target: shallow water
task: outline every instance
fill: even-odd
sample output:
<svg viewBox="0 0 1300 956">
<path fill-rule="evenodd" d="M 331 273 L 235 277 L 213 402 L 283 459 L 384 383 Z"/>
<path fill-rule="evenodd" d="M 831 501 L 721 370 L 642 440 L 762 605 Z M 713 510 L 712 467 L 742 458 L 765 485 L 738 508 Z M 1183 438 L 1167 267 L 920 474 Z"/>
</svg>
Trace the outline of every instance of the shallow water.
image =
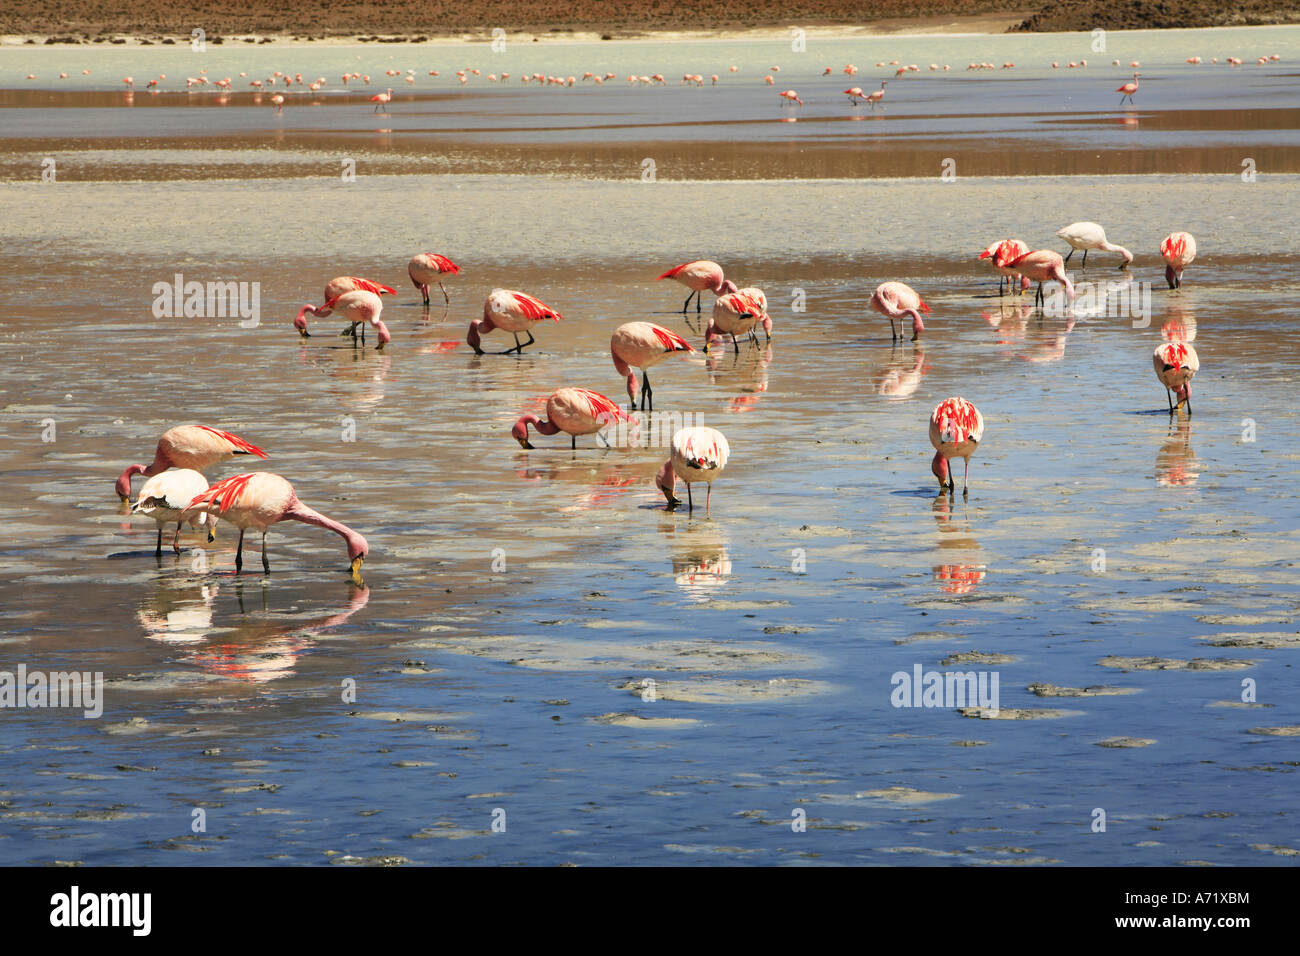
<svg viewBox="0 0 1300 956">
<path fill-rule="evenodd" d="M 1300 265 L 1291 242 L 1296 176 L 1193 175 L 771 182 L 648 183 L 483 175 L 177 180 L 165 167 L 134 182 L 2 183 L 0 429 L 5 444 L 0 668 L 102 670 L 109 682 L 102 719 L 61 711 L 6 710 L 0 746 L 0 861 L 115 863 L 465 863 L 1286 864 L 1295 841 L 1295 737 L 1250 732 L 1300 724 L 1288 673 L 1297 644 L 1296 353 L 1284 331 L 1300 300 Z M 723 429 L 734 452 L 710 515 L 665 512 L 651 480 L 666 451 L 539 438 L 527 453 L 510 440 L 510 424 L 563 384 L 625 398 L 606 345 L 618 323 L 649 318 L 702 342 L 680 314 L 680 287 L 652 281 L 668 266 L 702 254 L 719 259 L 739 282 L 768 291 L 774 341 L 669 361 L 652 371 L 656 408 Z M 153 523 L 118 515 L 110 483 L 170 425 L 195 421 L 227 428 L 263 447 L 306 502 L 364 532 L 371 545 L 364 590 L 349 585 L 341 542 L 317 528 L 276 526 L 269 537 L 270 578 L 257 574 L 257 537 L 238 579 L 228 527 L 211 547 L 187 531 L 182 557 L 153 558 Z M 977 251 L 1007 233 L 1053 249 L 1058 226 L 1092 217 L 1135 253 L 1134 281 L 1152 283 L 1150 324 L 1087 309 L 1056 317 L 999 297 Z M 290 319 L 334 274 L 364 274 L 400 290 L 385 306 L 392 345 L 354 349 L 327 317 L 300 341 Z M 471 355 L 464 331 L 493 285 L 529 290 L 565 315 L 520 356 Z M 977 402 L 988 423 L 965 497 L 936 496 L 925 423 L 936 402 L 957 393 Z M 1003 720 L 891 705 L 892 674 L 921 669 L 998 672 Z M 188 279 L 260 282 L 262 320 L 153 318 L 153 285 L 179 272 Z M 1190 414 L 1171 420 L 1149 358 L 1167 321 L 1193 329 L 1201 363 Z M 891 346 L 884 319 L 865 308 L 874 285 L 890 277 L 913 283 L 933 309 L 920 345 Z M 446 251 L 465 268 L 426 317 L 402 272 L 420 248 Z M 1201 251 L 1177 294 L 1164 290 L 1156 245 L 1173 228 L 1196 234 Z M 1071 260 L 1075 282 L 1119 279 L 1113 254 Z M 1037 696 L 1034 684 L 1124 690 L 1077 697 Z M 212 469 L 214 479 L 247 469 L 242 459 Z M 806 811 L 808 832 L 789 829 L 795 809 Z"/>
</svg>

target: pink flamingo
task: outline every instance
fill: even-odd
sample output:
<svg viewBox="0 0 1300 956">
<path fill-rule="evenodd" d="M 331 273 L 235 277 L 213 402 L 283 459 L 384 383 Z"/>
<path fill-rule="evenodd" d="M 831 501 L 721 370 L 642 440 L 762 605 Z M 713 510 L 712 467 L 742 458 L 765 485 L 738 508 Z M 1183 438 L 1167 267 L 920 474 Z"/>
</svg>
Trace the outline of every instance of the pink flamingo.
<svg viewBox="0 0 1300 956">
<path fill-rule="evenodd" d="M 275 106 L 277 113 L 283 113 L 283 106 L 285 99 L 283 95 L 277 93 L 270 98 L 270 102 Z"/>
<path fill-rule="evenodd" d="M 849 96 L 853 106 L 859 105 L 859 99 L 866 100 L 866 95 L 861 87 L 854 86 L 843 91 L 844 94 Z"/>
<path fill-rule="evenodd" d="M 880 89 L 872 92 L 866 97 L 869 103 L 874 111 L 876 106 L 883 98 L 885 92 L 886 80 L 882 80 Z"/>
<path fill-rule="evenodd" d="M 131 510 L 131 514 L 143 513 L 157 522 L 156 556 L 162 556 L 162 537 L 164 525 L 176 521 L 176 528 L 172 546 L 175 553 L 180 554 L 179 538 L 184 522 L 181 515 L 195 496 L 202 493 L 208 486 L 208 481 L 200 472 L 190 469 L 170 469 L 147 480 L 141 489 L 136 503 Z M 188 517 L 192 528 L 208 523 L 208 542 L 214 540 L 215 517 L 209 523 L 207 514 L 199 514 Z"/>
<path fill-rule="evenodd" d="M 511 290 L 495 289 L 486 299 L 482 318 L 473 320 L 468 328 L 467 341 L 476 354 L 483 354 L 480 344 L 482 336 L 497 328 L 510 332 L 514 335 L 516 346 L 502 354 L 513 352 L 522 353 L 523 348 L 535 342 L 530 329 L 533 323 L 550 319 L 558 322 L 563 316 L 531 295 Z M 525 330 L 529 337 L 527 342 L 520 343 L 517 334 Z"/>
<path fill-rule="evenodd" d="M 685 301 L 681 313 L 685 314 L 692 297 L 696 298 L 697 306 L 697 314 L 701 312 L 700 293 L 705 290 L 712 291 L 716 296 L 737 291 L 736 285 L 725 278 L 722 267 L 716 262 L 709 260 L 696 260 L 676 266 L 656 278 L 656 282 L 669 277 L 692 290 Z"/>
<path fill-rule="evenodd" d="M 626 323 L 618 327 L 611 336 L 610 347 L 614 365 L 619 374 L 626 376 L 627 388 L 632 410 L 636 411 L 636 375 L 632 368 L 639 368 L 643 371 L 640 398 L 641 410 L 653 410 L 652 391 L 648 378 L 648 369 L 674 353 L 696 351 L 685 339 L 667 329 L 653 323 L 638 321 Z"/>
<path fill-rule="evenodd" d="M 383 308 L 379 294 L 366 289 L 357 289 L 342 294 L 326 302 L 322 307 L 305 306 L 295 321 L 295 326 L 303 336 L 307 338 L 305 311 L 318 315 L 325 315 L 332 311 L 340 313 L 350 325 L 339 334 L 352 336 L 355 345 L 357 338 L 357 327 L 361 328 L 360 341 L 364 347 L 365 323 L 376 327 L 379 343 L 375 350 L 382 350 L 391 339 L 388 328 L 380 318 Z"/>
<path fill-rule="evenodd" d="M 670 510 L 680 503 L 675 494 L 676 481 L 680 478 L 686 485 L 688 493 L 688 511 L 693 511 L 691 484 L 702 481 L 707 484 L 706 505 L 706 517 L 709 511 L 712 484 L 722 473 L 729 459 L 729 444 L 721 432 L 710 427 L 696 426 L 678 430 L 672 437 L 670 457 L 656 473 L 656 485 L 663 494 Z"/>
<path fill-rule="evenodd" d="M 602 394 L 583 388 L 566 387 L 555 390 L 547 400 L 547 420 L 542 420 L 532 414 L 523 415 L 513 426 L 512 435 L 525 450 L 535 447 L 529 441 L 528 428 L 531 423 L 541 435 L 552 435 L 562 431 L 571 435 L 571 448 L 576 449 L 576 436 L 597 433 L 609 425 L 630 420 L 617 403 Z"/>
<path fill-rule="evenodd" d="M 979 259 L 992 257 L 994 270 L 1000 276 L 999 283 L 999 295 L 1003 296 L 1003 285 L 1005 280 L 1009 278 L 1017 285 L 1028 288 L 1028 281 L 1013 270 L 1006 267 L 1006 263 L 1018 258 L 1030 251 L 1028 245 L 1021 240 L 1015 239 L 1006 239 L 992 244 L 980 254 Z"/>
<path fill-rule="evenodd" d="M 1129 99 L 1130 103 L 1133 104 L 1133 95 L 1139 88 L 1138 78 L 1140 73 L 1135 72 L 1131 81 L 1125 83 L 1115 91 L 1123 94 L 1120 101 L 1121 106 L 1125 98 Z"/>
<path fill-rule="evenodd" d="M 783 101 L 781 105 L 792 105 L 797 104 L 802 106 L 803 102 L 799 97 L 796 91 L 791 89 L 791 90 L 782 91 L 779 95 Z"/>
<path fill-rule="evenodd" d="M 361 566 L 368 554 L 368 543 L 361 534 L 301 503 L 289 482 L 281 476 L 263 471 L 230 477 L 212 486 L 192 500 L 182 516 L 200 512 L 224 518 L 240 529 L 236 558 L 236 574 L 243 572 L 242 546 L 246 529 L 252 527 L 262 532 L 262 562 L 265 574 L 270 573 L 265 534 L 271 525 L 289 519 L 326 528 L 339 534 L 346 541 L 352 581 L 358 586 L 365 586 L 360 574 Z"/>
<path fill-rule="evenodd" d="M 771 321 L 765 310 L 766 301 L 765 296 L 760 289 L 746 289 L 720 296 L 715 302 L 713 312 L 705 332 L 704 353 L 709 354 L 711 340 L 716 336 L 727 334 L 731 336 L 736 354 L 740 354 L 736 335 L 753 334 L 754 327 L 765 321 L 769 340 Z"/>
<path fill-rule="evenodd" d="M 963 495 L 968 493 L 969 458 L 974 452 L 983 435 L 984 423 L 982 415 L 973 404 L 961 397 L 950 397 L 936 406 L 929 420 L 929 438 L 936 451 L 931 467 L 932 472 L 939 481 L 941 490 L 955 490 L 955 482 L 950 474 L 949 458 L 962 457 L 965 464 Z"/>
<path fill-rule="evenodd" d="M 893 281 L 880 284 L 870 299 L 870 307 L 876 311 L 889 317 L 891 322 L 891 340 L 902 340 L 901 319 L 909 314 L 912 318 L 913 333 L 912 340 L 915 341 L 924 328 L 920 313 L 930 314 L 931 309 L 910 286 L 900 282 Z M 900 328 L 895 329 L 894 318 L 900 319 Z"/>
<path fill-rule="evenodd" d="M 1197 249 L 1195 239 L 1187 232 L 1173 232 L 1161 242 L 1160 251 L 1166 262 L 1166 270 L 1165 275 L 1170 289 L 1177 289 L 1181 287 L 1181 276 L 1185 267 L 1195 260 Z"/>
<path fill-rule="evenodd" d="M 136 475 L 151 477 L 172 468 L 190 469 L 200 472 L 235 455 L 251 454 L 264 459 L 268 456 L 259 448 L 231 433 L 202 425 L 175 426 L 165 432 L 158 441 L 153 462 L 149 465 L 137 464 L 128 466 L 117 479 L 115 490 L 123 503 L 129 501 L 131 493 L 131 478 Z"/>
<path fill-rule="evenodd" d="M 375 108 L 374 112 L 382 111 L 387 113 L 387 104 L 392 100 L 392 88 L 388 88 L 385 92 L 376 94 L 369 99 L 377 104 Z M 367 76 L 366 81 L 369 81 Z"/>
<path fill-rule="evenodd" d="M 1073 301 L 1075 297 L 1074 288 L 1064 268 L 1064 259 L 1056 252 L 1049 250 L 1037 250 L 1025 254 L 1004 264 L 1019 273 L 1026 279 L 1039 282 L 1035 297 L 1035 305 L 1045 301 L 1042 287 L 1044 282 L 1053 279 L 1059 282 L 1064 286 L 1069 301 Z"/>
<path fill-rule="evenodd" d="M 323 299 L 325 304 L 318 306 L 307 304 L 303 305 L 294 321 L 294 325 L 302 337 L 309 337 L 306 315 L 310 314 L 321 318 L 332 314 L 335 301 L 345 293 L 360 290 L 368 291 L 377 295 L 388 294 L 396 294 L 394 289 L 363 278 L 348 276 L 339 276 L 329 281 L 325 288 Z M 351 334 L 354 328 L 350 327 L 341 334 Z"/>
<path fill-rule="evenodd" d="M 449 297 L 441 279 L 442 274 L 458 275 L 461 268 L 445 256 L 431 253 L 421 253 L 413 257 L 408 264 L 408 274 L 414 286 L 422 292 L 425 307 L 430 305 L 429 288 L 430 284 L 436 282 L 443 292 L 445 301 L 449 306 Z"/>
<path fill-rule="evenodd" d="M 1186 404 L 1188 413 L 1191 414 L 1190 399 L 1190 382 L 1199 369 L 1199 358 L 1194 347 L 1186 341 L 1176 340 L 1158 345 L 1153 352 L 1153 367 L 1158 379 L 1166 388 L 1170 413 Z M 1170 395 L 1171 389 L 1178 400 L 1176 407 Z"/>
</svg>

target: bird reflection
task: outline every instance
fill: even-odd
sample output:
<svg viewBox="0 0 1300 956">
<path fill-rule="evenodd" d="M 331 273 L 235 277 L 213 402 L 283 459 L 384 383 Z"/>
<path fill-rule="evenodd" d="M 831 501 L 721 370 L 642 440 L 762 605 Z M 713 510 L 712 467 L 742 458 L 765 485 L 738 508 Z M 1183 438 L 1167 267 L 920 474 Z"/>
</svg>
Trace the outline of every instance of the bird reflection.
<svg viewBox="0 0 1300 956">
<path fill-rule="evenodd" d="M 981 314 L 984 319 L 997 334 L 996 344 L 1005 345 L 1021 340 L 1025 337 L 1028 321 L 1034 310 L 1029 303 L 999 303 L 998 310 L 984 309 Z"/>
<path fill-rule="evenodd" d="M 569 454 L 567 447 L 563 458 L 548 456 L 540 450 L 520 453 L 516 473 L 519 478 L 529 481 L 552 481 L 575 486 L 570 503 L 558 506 L 560 512 L 582 511 L 613 504 L 638 485 L 643 483 L 648 494 L 652 489 L 652 482 L 644 465 L 620 461 L 606 462 L 592 459 L 590 450 L 584 454 L 583 450 Z"/>
<path fill-rule="evenodd" d="M 738 354 L 722 349 L 710 353 L 704 361 L 710 383 L 742 392 L 728 402 L 727 411 L 731 413 L 743 413 L 755 407 L 768 387 L 768 368 L 772 360 L 773 350 L 769 341 L 760 349 Z"/>
<path fill-rule="evenodd" d="M 1161 328 L 1162 339 L 1167 342 L 1181 341 L 1190 343 L 1195 341 L 1197 326 L 1194 310 L 1179 303 L 1170 303 L 1167 308 L 1167 317 Z"/>
<path fill-rule="evenodd" d="M 672 535 L 671 560 L 675 583 L 691 600 L 703 602 L 712 598 L 727 582 L 732 572 L 732 564 L 727 548 L 727 537 L 718 527 L 709 525 L 694 525 L 683 531 L 677 524 L 661 524 L 661 532 Z"/>
<path fill-rule="evenodd" d="M 385 397 L 385 382 L 391 370 L 392 356 L 380 353 L 375 354 L 356 349 L 312 349 L 302 346 L 299 350 L 299 358 L 302 363 L 311 365 L 339 384 L 359 387 L 330 391 L 345 405 L 354 409 L 366 409 L 381 405 Z"/>
<path fill-rule="evenodd" d="M 906 356 L 906 351 L 896 347 L 891 351 L 891 361 L 881 369 L 876 379 L 876 393 L 892 400 L 901 400 L 910 397 L 919 387 L 922 377 L 931 367 L 925 364 L 925 353 L 919 342 L 910 360 Z"/>
<path fill-rule="evenodd" d="M 1190 445 L 1191 418 L 1180 412 L 1178 419 L 1171 424 L 1169 434 L 1157 453 L 1155 465 L 1156 480 L 1161 486 L 1172 487 L 1189 486 L 1195 484 L 1199 476 L 1199 464 Z"/>
<path fill-rule="evenodd" d="M 942 493 L 933 500 L 932 511 L 940 535 L 937 546 L 941 551 L 952 550 L 970 552 L 971 557 L 977 556 L 979 546 L 973 535 L 965 502 L 960 505 L 960 517 L 954 513 L 954 500 L 950 494 Z M 933 577 L 942 592 L 959 595 L 972 593 L 986 577 L 986 566 L 978 563 L 946 563 L 933 567 Z"/>
<path fill-rule="evenodd" d="M 1054 322 L 1044 327 L 1035 329 L 1026 336 L 1027 351 L 1018 353 L 1018 359 L 1036 363 L 1046 363 L 1062 361 L 1065 355 L 1065 347 L 1069 334 L 1074 328 L 1075 320 L 1072 314 L 1067 318 L 1065 325 L 1061 327 Z"/>
</svg>

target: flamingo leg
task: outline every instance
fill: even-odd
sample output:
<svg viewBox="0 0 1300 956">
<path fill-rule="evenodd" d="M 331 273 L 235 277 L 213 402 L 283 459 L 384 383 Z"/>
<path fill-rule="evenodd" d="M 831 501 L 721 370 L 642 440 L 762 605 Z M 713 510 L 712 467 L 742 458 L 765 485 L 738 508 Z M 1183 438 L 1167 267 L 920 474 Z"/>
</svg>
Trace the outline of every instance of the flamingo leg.
<svg viewBox="0 0 1300 956">
<path fill-rule="evenodd" d="M 162 525 L 160 523 L 158 527 L 155 556 L 161 556 L 162 552 Z"/>
<path fill-rule="evenodd" d="M 440 280 L 438 284 L 440 289 L 444 294 L 445 304 L 449 305 L 449 296 L 446 290 L 441 281 Z"/>
<path fill-rule="evenodd" d="M 693 512 L 693 500 L 691 490 L 691 484 L 687 481 L 686 485 L 688 493 L 688 514 Z"/>
<path fill-rule="evenodd" d="M 969 458 L 965 458 L 964 461 L 965 466 L 964 471 L 963 494 L 965 497 L 968 493 L 968 480 Z"/>
<path fill-rule="evenodd" d="M 890 316 L 891 328 L 891 342 L 899 339 L 900 337 L 896 331 L 894 321 L 892 316 Z"/>
<path fill-rule="evenodd" d="M 243 561 L 242 556 L 242 550 L 244 535 L 244 529 L 241 529 L 238 541 L 236 559 L 236 575 L 242 572 Z"/>
<path fill-rule="evenodd" d="M 530 331 L 528 331 L 528 340 L 523 347 L 534 344 L 535 340 Z M 520 350 L 522 352 L 522 346 Z"/>
<path fill-rule="evenodd" d="M 685 315 L 690 302 L 692 297 L 697 294 L 693 289 L 688 295 L 685 301 L 681 312 Z"/>
<path fill-rule="evenodd" d="M 1068 263 L 1073 254 L 1074 251 L 1078 251 L 1072 248 L 1065 258 L 1063 262 Z"/>
<path fill-rule="evenodd" d="M 426 284 L 420 287 L 423 297 L 423 303 L 426 307 L 430 305 L 429 286 Z"/>
<path fill-rule="evenodd" d="M 706 518 L 709 514 L 709 508 L 711 500 L 711 492 L 712 484 L 713 483 L 709 482 L 706 494 Z"/>
<path fill-rule="evenodd" d="M 264 573 L 269 575 L 270 573 L 269 560 L 266 545 L 266 532 L 264 530 L 262 540 L 262 564 L 264 569 Z"/>
<path fill-rule="evenodd" d="M 1086 248 L 1083 253 L 1082 266 L 1084 268 L 1086 268 L 1086 260 L 1088 251 Z"/>
<path fill-rule="evenodd" d="M 735 354 L 739 355 L 739 350 L 738 343 L 733 332 L 732 337 Z"/>
<path fill-rule="evenodd" d="M 1167 400 L 1170 414 L 1172 415 L 1174 411 L 1174 408 L 1170 391 L 1166 385 Z"/>
<path fill-rule="evenodd" d="M 521 352 L 523 347 L 518 338 L 517 333 L 513 333 L 516 346 L 515 348 L 507 351 Z"/>
<path fill-rule="evenodd" d="M 178 521 L 173 543 L 173 550 L 175 554 L 180 555 L 179 538 L 182 526 L 182 522 Z"/>
</svg>

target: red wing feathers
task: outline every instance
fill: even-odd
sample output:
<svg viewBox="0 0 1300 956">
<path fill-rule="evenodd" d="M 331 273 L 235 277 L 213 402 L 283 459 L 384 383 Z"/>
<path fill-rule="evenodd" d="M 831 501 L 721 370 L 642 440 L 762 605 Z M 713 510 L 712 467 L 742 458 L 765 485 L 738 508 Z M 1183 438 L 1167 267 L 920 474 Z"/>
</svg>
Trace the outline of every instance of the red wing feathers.
<svg viewBox="0 0 1300 956">
<path fill-rule="evenodd" d="M 231 433 L 200 425 L 198 427 L 227 441 L 239 449 L 238 453 L 252 454 L 262 459 L 269 457 L 259 448 Z"/>
</svg>

